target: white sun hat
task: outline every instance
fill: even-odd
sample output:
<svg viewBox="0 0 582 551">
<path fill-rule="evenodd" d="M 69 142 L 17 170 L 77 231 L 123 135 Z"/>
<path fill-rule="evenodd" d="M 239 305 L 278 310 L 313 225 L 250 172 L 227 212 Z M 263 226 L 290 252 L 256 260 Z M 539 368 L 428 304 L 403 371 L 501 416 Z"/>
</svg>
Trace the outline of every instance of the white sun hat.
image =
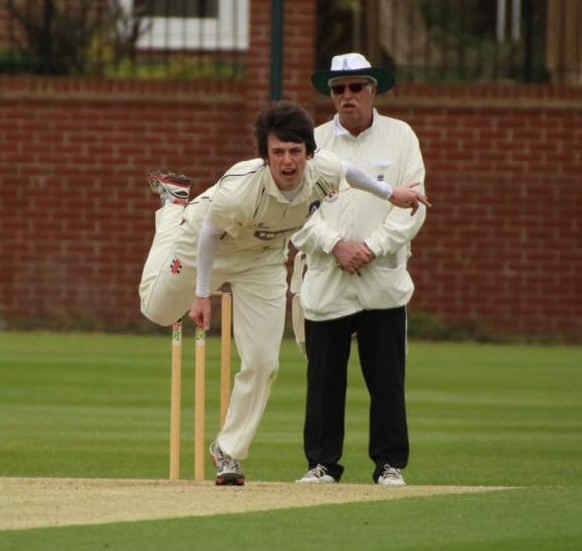
<svg viewBox="0 0 582 551">
<path fill-rule="evenodd" d="M 358 76 L 367 77 L 376 81 L 378 94 L 383 93 L 391 89 L 395 84 L 395 77 L 389 70 L 382 68 L 374 68 L 364 56 L 358 53 L 348 53 L 332 57 L 330 70 L 317 71 L 312 75 L 311 80 L 314 87 L 320 92 L 325 95 L 329 95 L 330 91 L 330 81 L 336 78 Z"/>
</svg>

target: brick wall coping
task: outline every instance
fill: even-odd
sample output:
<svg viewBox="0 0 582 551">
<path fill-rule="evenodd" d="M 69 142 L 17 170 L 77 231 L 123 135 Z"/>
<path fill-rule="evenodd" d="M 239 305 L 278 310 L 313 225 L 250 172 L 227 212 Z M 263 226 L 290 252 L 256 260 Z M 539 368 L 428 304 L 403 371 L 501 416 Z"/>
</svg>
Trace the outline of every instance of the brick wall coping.
<svg viewBox="0 0 582 551">
<path fill-rule="evenodd" d="M 75 77 L 0 76 L 0 100 L 31 100 L 125 102 L 163 102 L 174 101 L 200 103 L 235 103 L 244 98 L 245 86 L 242 81 L 180 81 L 158 80 L 121 80 Z M 582 109 L 582 87 L 532 84 L 481 84 L 461 85 L 405 84 L 378 98 L 378 106 L 387 106 L 426 108 L 442 107 L 463 109 L 470 108 L 563 109 Z M 317 95 L 316 104 L 322 107 L 330 103 L 321 95 Z"/>
<path fill-rule="evenodd" d="M 244 99 L 244 84 L 237 82 L 201 81 L 112 80 L 69 77 L 23 77 L 5 76 L 0 78 L 0 100 L 28 100 L 32 101 L 41 99 L 45 101 L 95 101 L 112 103 L 127 102 L 158 102 L 205 103 L 212 104 L 235 103 Z"/>
</svg>

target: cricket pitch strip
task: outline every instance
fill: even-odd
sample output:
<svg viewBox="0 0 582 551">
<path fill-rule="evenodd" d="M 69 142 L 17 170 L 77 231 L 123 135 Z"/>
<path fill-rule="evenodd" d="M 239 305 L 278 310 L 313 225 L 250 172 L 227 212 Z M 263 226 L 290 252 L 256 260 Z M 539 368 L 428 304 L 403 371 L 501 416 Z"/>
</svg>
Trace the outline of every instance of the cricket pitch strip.
<svg viewBox="0 0 582 551">
<path fill-rule="evenodd" d="M 322 505 L 398 499 L 417 497 L 472 493 L 508 489 L 497 487 L 445 486 L 408 486 L 397 488 L 378 487 L 371 484 L 306 485 L 293 483 L 249 482 L 243 487 L 216 487 L 212 481 L 204 482 L 152 480 L 96 479 L 0 478 L 0 530 L 20 530 L 34 528 L 97 524 L 229 514 Z"/>
</svg>

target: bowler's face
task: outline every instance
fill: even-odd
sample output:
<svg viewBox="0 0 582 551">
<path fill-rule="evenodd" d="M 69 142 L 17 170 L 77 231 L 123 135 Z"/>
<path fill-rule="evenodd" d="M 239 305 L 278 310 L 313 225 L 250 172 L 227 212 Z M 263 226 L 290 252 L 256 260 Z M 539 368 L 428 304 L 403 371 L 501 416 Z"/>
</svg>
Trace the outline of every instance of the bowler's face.
<svg viewBox="0 0 582 551">
<path fill-rule="evenodd" d="M 281 141 L 272 134 L 270 134 L 267 141 L 268 149 L 268 157 L 266 161 L 275 182 L 279 189 L 283 191 L 290 191 L 297 188 L 301 183 L 307 160 L 312 157 L 307 155 L 305 143 L 285 142 Z"/>
</svg>

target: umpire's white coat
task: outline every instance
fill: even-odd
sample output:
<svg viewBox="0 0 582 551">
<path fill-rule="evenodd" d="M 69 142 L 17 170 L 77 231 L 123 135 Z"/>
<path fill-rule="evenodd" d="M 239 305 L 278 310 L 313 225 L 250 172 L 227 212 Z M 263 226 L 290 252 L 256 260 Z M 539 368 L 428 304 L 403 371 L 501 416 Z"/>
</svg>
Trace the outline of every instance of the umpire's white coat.
<svg viewBox="0 0 582 551">
<path fill-rule="evenodd" d="M 422 205 L 413 217 L 409 210 L 399 208 L 370 194 L 348 188 L 335 202 L 323 204 L 321 208 L 292 238 L 293 244 L 299 249 L 307 253 L 307 271 L 301 287 L 300 295 L 305 317 L 310 320 L 319 321 L 339 318 L 367 309 L 386 309 L 406 305 L 413 294 L 414 285 L 407 269 L 407 261 L 410 254 L 410 243 L 420 229 L 426 217 L 426 208 Z M 410 126 L 404 122 L 380 115 L 374 110 L 373 126 L 355 138 L 339 124 L 338 117 L 316 128 L 315 135 L 318 146 L 332 151 L 341 158 L 351 162 L 378 180 L 387 182 L 394 187 L 419 182 L 418 191 L 425 193 L 424 186 L 425 171 L 418 140 Z M 351 240 L 364 240 L 377 257 L 363 269 L 360 278 L 338 269 L 331 251 L 340 238 Z"/>
</svg>

